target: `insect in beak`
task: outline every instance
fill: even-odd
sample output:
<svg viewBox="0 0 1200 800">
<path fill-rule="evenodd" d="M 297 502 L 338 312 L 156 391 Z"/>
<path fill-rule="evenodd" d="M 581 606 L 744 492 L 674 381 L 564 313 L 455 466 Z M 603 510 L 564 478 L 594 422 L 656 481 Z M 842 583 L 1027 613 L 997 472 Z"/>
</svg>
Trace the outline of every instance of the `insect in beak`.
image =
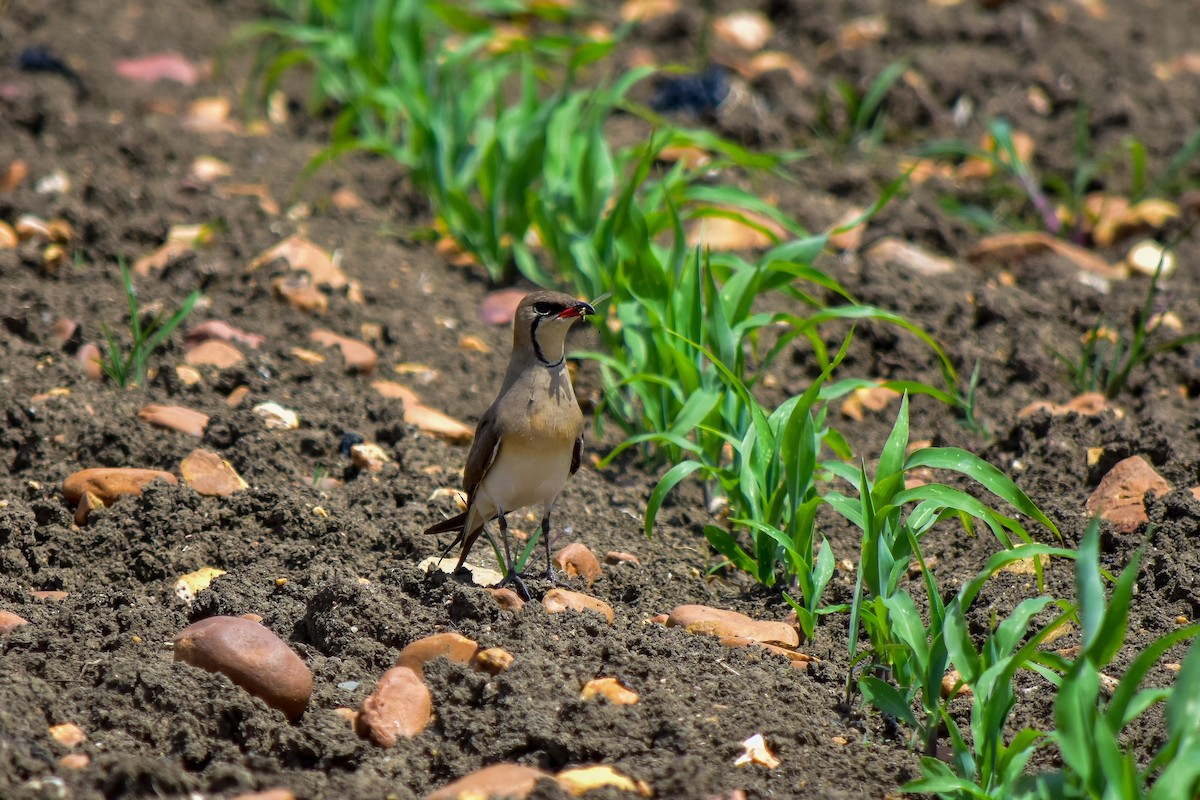
<svg viewBox="0 0 1200 800">
<path fill-rule="evenodd" d="M 565 309 L 555 316 L 558 319 L 568 319 L 596 314 L 594 307 L 588 303 L 581 301 L 575 305 Z"/>
</svg>

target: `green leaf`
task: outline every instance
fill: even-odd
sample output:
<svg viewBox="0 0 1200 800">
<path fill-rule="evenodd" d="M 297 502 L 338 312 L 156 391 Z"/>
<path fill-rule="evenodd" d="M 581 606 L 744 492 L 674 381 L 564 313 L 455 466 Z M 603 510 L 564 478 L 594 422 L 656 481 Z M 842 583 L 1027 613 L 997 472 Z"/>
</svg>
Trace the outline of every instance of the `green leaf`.
<svg viewBox="0 0 1200 800">
<path fill-rule="evenodd" d="M 1100 570 L 1099 553 L 1099 519 L 1094 517 L 1087 527 L 1079 545 L 1079 554 L 1076 571 L 1076 599 L 1084 652 L 1088 655 L 1097 645 L 1097 639 L 1106 615 L 1105 597 Z M 1105 662 L 1100 662 L 1093 658 L 1093 663 L 1101 667 Z"/>
<path fill-rule="evenodd" d="M 648 501 L 644 517 L 644 532 L 648 539 L 652 536 L 653 525 L 659 509 L 668 493 L 681 481 L 698 470 L 703 469 L 704 465 L 696 461 L 685 461 L 676 465 L 663 475 L 655 487 Z"/>
<path fill-rule="evenodd" d="M 1014 482 L 994 466 L 968 451 L 951 447 L 937 447 L 919 449 L 909 456 L 905 463 L 905 470 L 921 467 L 952 470 L 971 478 L 1027 516 L 1031 517 L 1047 528 L 1061 541 L 1061 536 L 1057 528 Z"/>
<path fill-rule="evenodd" d="M 946 607 L 943 625 L 943 635 L 951 660 L 960 673 L 965 683 L 972 685 L 976 683 L 983 669 L 980 654 L 976 651 L 957 597 Z"/>
<path fill-rule="evenodd" d="M 704 531 L 705 537 L 714 548 L 728 559 L 736 567 L 741 570 L 757 577 L 761 566 L 738 545 L 733 536 L 727 531 L 714 525 L 706 525 Z"/>
<path fill-rule="evenodd" d="M 955 775 L 948 764 L 936 758 L 923 755 L 920 765 L 923 777 L 902 785 L 901 790 L 907 793 L 934 793 L 944 797 L 969 797 L 984 800 L 994 800 L 993 795 L 984 791 L 973 782 Z"/>
<path fill-rule="evenodd" d="M 904 395 L 895 422 L 882 450 L 876 471 L 876 482 L 891 477 L 904 471 L 905 453 L 909 438 L 908 409 L 908 396 Z"/>
<path fill-rule="evenodd" d="M 1166 708 L 1167 731 L 1170 737 L 1177 738 L 1200 735 L 1200 644 L 1193 643 L 1178 672 Z"/>
<path fill-rule="evenodd" d="M 1080 658 L 1072 671 L 1063 681 L 1054 704 L 1054 716 L 1059 749 L 1067 766 L 1080 776 L 1085 786 L 1095 787 L 1101 779 L 1101 772 L 1098 764 L 1095 737 L 1098 698 L 1100 685 L 1097 671 L 1086 659 Z"/>
<path fill-rule="evenodd" d="M 878 710 L 903 721 L 913 730 L 919 729 L 919 724 L 906 698 L 894 687 L 878 678 L 869 675 L 861 678 L 859 682 L 859 688 L 865 698 Z"/>
<path fill-rule="evenodd" d="M 1148 800 L 1194 800 L 1200 791 L 1200 739 L 1192 739 L 1176 756 L 1158 777 L 1148 796 Z"/>
<path fill-rule="evenodd" d="M 922 621 L 921 615 L 910 595 L 902 591 L 882 599 L 884 603 L 891 613 L 892 633 L 907 646 L 916 660 L 918 672 L 924 674 L 929 664 L 930 657 L 928 635 Z M 938 675 L 939 682 L 942 676 Z"/>
</svg>

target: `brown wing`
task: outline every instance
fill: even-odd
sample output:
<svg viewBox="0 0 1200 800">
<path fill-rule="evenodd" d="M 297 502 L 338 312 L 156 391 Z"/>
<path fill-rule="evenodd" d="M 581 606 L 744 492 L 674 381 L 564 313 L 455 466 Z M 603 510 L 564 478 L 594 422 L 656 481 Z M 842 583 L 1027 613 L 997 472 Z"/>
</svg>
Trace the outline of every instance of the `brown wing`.
<svg viewBox="0 0 1200 800">
<path fill-rule="evenodd" d="M 578 470 L 581 464 L 582 451 L 583 447 L 583 433 L 576 439 L 573 451 L 571 465 L 569 475 L 574 475 Z"/>
<path fill-rule="evenodd" d="M 493 404 L 485 413 L 477 427 L 472 446 L 469 453 L 463 476 L 463 487 L 470 499 L 478 485 L 495 459 L 499 449 L 500 440 L 496 417 Z"/>
</svg>

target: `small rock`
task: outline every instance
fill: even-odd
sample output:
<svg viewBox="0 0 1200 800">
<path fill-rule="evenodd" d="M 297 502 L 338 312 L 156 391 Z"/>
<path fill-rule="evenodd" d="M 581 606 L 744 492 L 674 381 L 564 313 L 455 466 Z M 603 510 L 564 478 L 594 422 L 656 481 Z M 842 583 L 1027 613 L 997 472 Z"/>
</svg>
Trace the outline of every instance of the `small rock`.
<svg viewBox="0 0 1200 800">
<path fill-rule="evenodd" d="M 956 271 L 956 264 L 953 260 L 933 254 L 907 242 L 888 236 L 871 247 L 864 254 L 867 261 L 882 267 L 894 265 L 924 277 L 932 277 Z"/>
<path fill-rule="evenodd" d="M 1046 401 L 1036 401 L 1021 409 L 1018 413 L 1018 417 L 1028 417 L 1041 410 L 1046 410 L 1053 416 L 1061 416 L 1074 413 L 1084 416 L 1094 416 L 1111 410 L 1116 420 L 1124 417 L 1124 411 L 1111 403 L 1101 392 L 1089 392 L 1077 396 L 1065 404 L 1057 404 Z"/>
<path fill-rule="evenodd" d="M 237 408 L 241 403 L 250 393 L 250 386 L 242 385 L 233 389 L 226 398 L 226 405 L 230 408 Z"/>
<path fill-rule="evenodd" d="M 548 591 L 543 600 L 543 604 L 547 612 L 553 614 L 567 611 L 584 612 L 593 612 L 601 615 L 611 624 L 614 618 L 613 609 L 606 603 L 588 595 L 559 588 Z"/>
<path fill-rule="evenodd" d="M 275 297 L 302 312 L 323 315 L 328 309 L 328 298 L 313 282 L 312 278 L 306 273 L 293 272 L 273 279 L 271 283 L 271 288 Z"/>
<path fill-rule="evenodd" d="M 971 263 L 996 262 L 1003 264 L 1021 261 L 1035 255 L 1049 252 L 1067 260 L 1083 271 L 1110 280 L 1117 280 L 1126 277 L 1126 269 L 1110 264 L 1092 251 L 1042 231 L 1027 231 L 995 234 L 985 237 L 969 250 L 967 257 Z"/>
<path fill-rule="evenodd" d="M 216 320 L 209 320 L 193 327 L 188 330 L 184 338 L 186 346 L 190 348 L 195 347 L 208 340 L 216 340 L 228 342 L 237 341 L 253 349 L 258 349 L 265 340 L 264 336 L 247 332 L 222 321 Z"/>
<path fill-rule="evenodd" d="M 405 422 L 418 428 L 424 432 L 437 436 L 455 444 L 467 444 L 474 438 L 474 431 L 463 423 L 439 411 L 424 406 L 415 392 L 396 382 L 384 380 L 372 382 L 372 387 L 384 397 L 390 399 L 400 399 L 404 404 L 404 416 Z"/>
<path fill-rule="evenodd" d="M 1175 270 L 1176 262 L 1175 254 L 1153 240 L 1143 240 L 1132 247 L 1126 257 L 1126 263 L 1133 271 L 1152 277 L 1161 270 L 1160 277 L 1165 279 L 1171 276 Z"/>
<path fill-rule="evenodd" d="M 361 470 L 372 472 L 380 472 L 385 464 L 391 461 L 385 450 L 377 444 L 371 443 L 354 444 L 350 449 L 351 462 Z"/>
<path fill-rule="evenodd" d="M 1158 496 L 1170 491 L 1171 487 L 1142 456 L 1132 456 L 1117 463 L 1104 477 L 1097 488 L 1087 500 L 1086 509 L 1089 514 L 1111 522 L 1118 533 L 1127 534 L 1136 531 L 1141 524 L 1148 521 L 1144 503 L 1144 496 L 1148 490 Z"/>
<path fill-rule="evenodd" d="M 482 768 L 436 790 L 426 796 L 425 800 L 498 800 L 502 798 L 515 798 L 522 800 L 530 795 L 540 779 L 552 779 L 551 775 L 535 768 L 513 763 L 499 763 Z"/>
<path fill-rule="evenodd" d="M 229 800 L 295 800 L 295 794 L 288 788 L 278 787 L 259 792 L 245 793 L 231 797 Z"/>
<path fill-rule="evenodd" d="M 0 192 L 11 192 L 18 188 L 29 177 L 29 168 L 27 163 L 20 159 L 14 159 L 6 164 L 0 172 Z"/>
<path fill-rule="evenodd" d="M 273 430 L 293 430 L 299 428 L 299 418 L 295 411 L 286 408 L 274 402 L 266 402 L 253 407 L 253 412 L 263 419 L 266 427 Z"/>
<path fill-rule="evenodd" d="M 215 616 L 198 621 L 176 634 L 173 641 L 175 659 L 205 670 L 224 674 L 235 684 L 263 700 L 267 705 L 280 710 L 292 721 L 298 719 L 307 707 L 313 688 L 312 674 L 301 658 L 281 639 L 264 626 L 239 617 Z"/>
<path fill-rule="evenodd" d="M 482 321 L 489 325 L 511 325 L 517 307 L 527 293 L 521 289 L 502 289 L 488 293 L 480 304 L 479 315 Z"/>
<path fill-rule="evenodd" d="M 809 664 L 818 662 L 817 658 L 794 649 L 768 642 L 758 641 L 744 637 L 734 636 L 719 636 L 719 642 L 725 647 L 757 647 L 787 658 L 792 667 L 801 670 L 806 670 Z"/>
<path fill-rule="evenodd" d="M 732 13 L 719 17 L 712 22 L 712 34 L 722 42 L 747 51 L 760 51 L 774 33 L 772 24 L 766 15 L 761 12 L 744 10 Z"/>
<path fill-rule="evenodd" d="M 411 643 L 401 650 L 395 665 L 409 668 L 419 675 L 423 675 L 423 668 L 426 663 L 443 656 L 456 663 L 469 664 L 480 649 L 478 643 L 456 632 L 447 632 L 422 638 Z"/>
<path fill-rule="evenodd" d="M 200 184 L 208 184 L 220 178 L 230 177 L 233 171 L 231 166 L 226 162 L 212 156 L 199 156 L 193 160 L 188 172 L 188 179 Z"/>
<path fill-rule="evenodd" d="M 103 356 L 99 348 L 95 343 L 87 342 L 80 346 L 75 355 L 75 359 L 82 365 L 86 376 L 91 381 L 98 382 L 104 378 L 103 366 Z"/>
<path fill-rule="evenodd" d="M 604 697 L 610 702 L 616 705 L 629 705 L 636 704 L 639 700 L 638 694 L 632 690 L 622 685 L 618 679 L 613 677 L 591 679 L 584 686 L 581 693 L 583 699 L 588 700 L 598 695 Z"/>
<path fill-rule="evenodd" d="M 186 574 L 177 579 L 174 585 L 174 590 L 177 596 L 189 606 L 194 602 L 196 595 L 208 588 L 212 581 L 221 576 L 228 573 L 224 570 L 212 567 L 203 567 L 195 571 Z"/>
<path fill-rule="evenodd" d="M 579 542 L 574 542 L 563 548 L 554 555 L 554 562 L 570 579 L 581 575 L 590 589 L 597 578 L 602 577 L 602 569 L 597 558 L 588 547 Z"/>
<path fill-rule="evenodd" d="M 773 218 L 765 215 L 730 208 L 724 209 L 738 214 L 739 218 L 719 216 L 704 217 L 694 221 L 686 230 L 686 242 L 691 247 L 705 247 L 717 251 L 735 251 L 765 249 L 775 245 L 789 235 L 786 229 Z"/>
<path fill-rule="evenodd" d="M 525 602 L 515 591 L 507 588 L 487 588 L 486 590 L 503 610 L 508 611 L 520 611 Z"/>
<path fill-rule="evenodd" d="M 882 386 L 856 388 L 840 406 L 840 414 L 854 421 L 863 421 L 866 411 L 877 413 L 884 411 L 891 402 L 900 398 L 901 394 L 895 390 Z"/>
<path fill-rule="evenodd" d="M 469 572 L 472 582 L 476 585 L 485 587 L 494 586 L 502 581 L 504 576 L 496 570 L 467 563 L 462 567 Z M 417 566 L 419 571 L 427 572 L 432 568 L 448 574 L 456 573 L 457 557 L 440 558 L 436 556 L 431 556 L 419 562 Z"/>
<path fill-rule="evenodd" d="M 374 371 L 378 358 L 373 348 L 365 343 L 355 339 L 337 334 L 331 331 L 322 329 L 310 333 L 310 341 L 327 348 L 337 347 L 341 351 L 346 370 L 350 372 L 369 374 Z"/>
<path fill-rule="evenodd" d="M 250 487 L 234 469 L 232 465 L 215 453 L 202 449 L 195 449 L 180 462 L 180 471 L 187 486 L 197 493 L 208 496 L 227 496 Z"/>
<path fill-rule="evenodd" d="M 90 756 L 85 753 L 71 753 L 62 757 L 58 762 L 63 768 L 72 770 L 83 769 L 90 765 Z"/>
<path fill-rule="evenodd" d="M 1008 563 L 1001 567 L 1001 571 L 1017 575 L 1036 575 L 1039 566 L 1043 569 L 1049 565 L 1050 561 L 1050 556 L 1043 553 L 1036 557 L 1036 562 L 1034 557 L 1018 559 Z"/>
<path fill-rule="evenodd" d="M 139 418 L 153 426 L 178 431 L 198 438 L 202 437 L 209 421 L 207 414 L 180 406 L 168 406 L 156 404 L 151 404 L 142 408 L 139 412 Z"/>
<path fill-rule="evenodd" d="M 404 362 L 406 363 L 397 364 L 394 369 L 399 375 L 408 375 L 412 376 L 414 380 L 423 385 L 428 385 L 437 380 L 439 376 L 439 372 L 428 365 L 412 362 Z"/>
<path fill-rule="evenodd" d="M 832 246 L 842 250 L 857 251 L 862 243 L 868 221 L 864 217 L 868 209 L 861 207 L 855 207 L 844 212 L 830 227 L 829 242 Z"/>
<path fill-rule="evenodd" d="M 175 368 L 176 375 L 180 382 L 187 386 L 193 386 L 199 383 L 203 380 L 201 373 L 194 367 L 187 365 L 177 365 Z"/>
<path fill-rule="evenodd" d="M 307 273 L 315 284 L 324 285 L 336 290 L 347 286 L 350 282 L 339 266 L 338 261 L 318 245 L 298 235 L 293 235 L 283 240 L 257 256 L 247 267 L 247 271 L 252 271 L 278 260 L 286 261 L 291 270 Z"/>
<path fill-rule="evenodd" d="M 478 671 L 496 675 L 508 669 L 516 658 L 503 648 L 494 647 L 480 650 L 471 661 L 471 666 Z"/>
<path fill-rule="evenodd" d="M 78 323 L 74 320 L 64 318 L 57 321 L 53 327 L 54 337 L 59 346 L 66 346 L 79 329 Z"/>
<path fill-rule="evenodd" d="M 962 682 L 962 677 L 958 670 L 952 669 L 943 677 L 941 684 L 941 696 L 945 699 L 949 699 L 964 694 L 970 694 L 972 690 L 968 685 Z"/>
<path fill-rule="evenodd" d="M 460 350 L 467 352 L 490 353 L 492 349 L 484 341 L 477 336 L 468 334 L 460 336 L 458 344 Z"/>
<path fill-rule="evenodd" d="M 636 566 L 641 566 L 641 562 L 636 555 L 630 553 L 619 551 L 607 551 L 605 558 L 605 563 L 612 565 L 620 565 L 624 564 Z"/>
<path fill-rule="evenodd" d="M 330 200 L 336 209 L 343 211 L 353 211 L 361 208 L 365 205 L 363 201 L 354 191 L 347 187 L 340 187 L 332 193 Z"/>
<path fill-rule="evenodd" d="M 324 355 L 315 351 L 304 348 L 296 347 L 292 347 L 289 352 L 300 361 L 306 364 L 313 365 L 323 364 L 326 360 Z"/>
<path fill-rule="evenodd" d="M 430 692 L 417 672 L 406 666 L 397 666 L 388 670 L 382 675 L 376 688 L 363 702 L 355 723 L 357 733 L 379 746 L 386 748 L 394 746 L 400 737 L 411 738 L 420 733 L 429 722 L 432 712 L 432 702 Z"/>
<path fill-rule="evenodd" d="M 793 648 L 799 646 L 799 636 L 796 628 L 783 622 L 755 620 L 737 612 L 700 605 L 679 605 L 668 616 L 667 626 L 680 626 L 692 633 L 703 633 L 711 635 L 740 637 L 756 642 L 778 643 Z"/>
<path fill-rule="evenodd" d="M 782 763 L 768 748 L 762 734 L 756 734 L 743 742 L 745 752 L 735 760 L 735 766 L 741 766 L 745 764 L 754 763 L 772 769 L 779 767 Z"/>
<path fill-rule="evenodd" d="M 243 362 L 245 358 L 237 348 L 224 341 L 216 339 L 208 339 L 189 349 L 185 355 L 185 362 L 193 367 L 210 366 L 219 369 L 227 369 Z"/>
<path fill-rule="evenodd" d="M 67 477 L 63 483 L 63 490 L 68 502 L 79 507 L 75 522 L 81 525 L 86 521 L 88 513 L 98 507 L 105 507 L 124 495 L 140 495 L 143 487 L 151 481 L 160 479 L 174 485 L 178 481 L 173 474 L 159 470 L 128 468 L 93 468 L 79 471 Z"/>
<path fill-rule="evenodd" d="M 87 737 L 84 731 L 78 726 L 73 723 L 64 723 L 52 726 L 48 730 L 49 734 L 54 740 L 67 747 L 75 747 L 87 740 Z"/>
<path fill-rule="evenodd" d="M 595 789 L 610 788 L 623 792 L 634 793 L 646 798 L 654 796 L 653 788 L 645 781 L 633 779 L 621 773 L 611 766 L 603 764 L 568 768 L 559 772 L 555 777 L 561 787 L 574 797 L 580 797 Z"/>
<path fill-rule="evenodd" d="M 0 636 L 9 634 L 19 626 L 30 624 L 28 620 L 12 612 L 0 610 Z"/>
</svg>

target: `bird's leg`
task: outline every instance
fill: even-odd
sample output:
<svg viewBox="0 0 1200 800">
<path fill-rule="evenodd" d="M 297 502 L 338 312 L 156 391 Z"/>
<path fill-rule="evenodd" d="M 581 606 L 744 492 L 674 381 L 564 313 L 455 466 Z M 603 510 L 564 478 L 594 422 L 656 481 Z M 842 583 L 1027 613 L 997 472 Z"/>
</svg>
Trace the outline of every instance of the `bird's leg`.
<svg viewBox="0 0 1200 800">
<path fill-rule="evenodd" d="M 551 536 L 550 519 L 551 509 L 547 508 L 544 513 L 541 523 L 542 535 L 545 547 L 546 555 L 546 579 L 555 585 L 559 584 L 558 577 L 553 567 L 551 552 Z"/>
<path fill-rule="evenodd" d="M 506 562 L 505 567 L 505 576 L 497 587 L 502 587 L 510 583 L 514 585 L 521 596 L 526 600 L 530 600 L 531 596 L 520 575 L 516 572 L 514 563 L 511 554 L 509 535 L 505 514 L 502 509 L 498 509 L 498 522 L 502 537 Z"/>
</svg>

